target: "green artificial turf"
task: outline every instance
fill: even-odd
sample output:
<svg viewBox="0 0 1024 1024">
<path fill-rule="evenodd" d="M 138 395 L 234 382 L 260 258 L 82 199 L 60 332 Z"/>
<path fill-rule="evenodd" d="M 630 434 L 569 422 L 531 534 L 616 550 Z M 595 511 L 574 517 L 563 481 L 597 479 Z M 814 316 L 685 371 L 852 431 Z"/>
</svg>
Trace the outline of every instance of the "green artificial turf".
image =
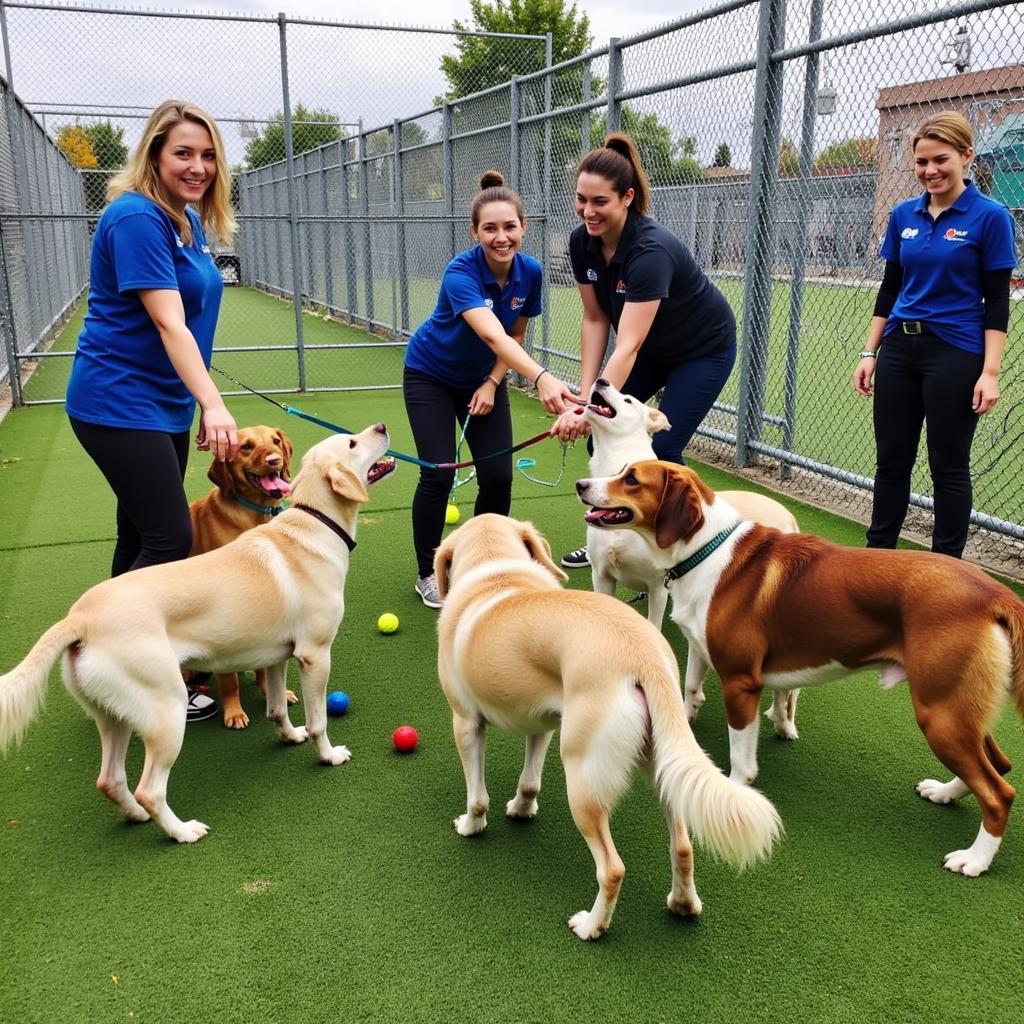
<svg viewBox="0 0 1024 1024">
<path fill-rule="evenodd" d="M 772 860 L 740 876 L 696 850 L 696 883 L 706 911 L 698 922 L 677 920 L 664 907 L 670 880 L 666 831 L 657 802 L 639 780 L 613 816 L 612 833 L 628 870 L 612 928 L 597 944 L 581 944 L 566 928 L 567 917 L 594 901 L 594 862 L 569 815 L 556 744 L 549 754 L 539 816 L 526 824 L 502 816 L 521 767 L 522 740 L 492 732 L 488 743 L 489 831 L 470 841 L 456 836 L 450 820 L 465 807 L 462 775 L 435 669 L 435 616 L 415 596 L 409 507 L 417 472 L 404 464 L 375 488 L 361 518 L 347 585 L 345 619 L 334 647 L 331 686 L 352 696 L 349 715 L 331 720 L 331 739 L 352 749 L 352 762 L 332 769 L 317 764 L 311 749 L 280 746 L 248 679 L 242 693 L 254 721 L 246 732 L 227 732 L 216 719 L 190 726 L 169 786 L 172 807 L 213 826 L 208 838 L 188 848 L 171 843 L 154 825 L 127 826 L 93 787 L 100 751 L 95 729 L 53 674 L 45 707 L 19 747 L 0 763 L 0 1016 L 2 1022 L 416 1022 L 822 1022 L 939 1024 L 1018 1021 L 1024 989 L 1024 818 L 1018 808 L 991 872 L 973 881 L 940 870 L 941 854 L 972 842 L 980 821 L 975 801 L 943 809 L 916 798 L 912 786 L 923 777 L 944 776 L 915 725 L 905 686 L 882 693 L 875 672 L 800 696 L 798 743 L 784 744 L 763 723 L 758 786 L 776 803 L 787 830 Z M 112 546 L 114 505 L 103 480 L 73 439 L 60 407 L 13 410 L 0 425 L 0 473 L 5 503 L 0 549 L 0 672 L 12 667 L 82 591 L 106 575 Z M 558 554 L 583 542 L 582 509 L 571 492 L 587 458 L 579 445 L 555 489 L 517 479 L 512 514 L 535 522 Z M 353 428 L 384 419 L 398 451 L 412 451 L 399 394 L 368 392 L 293 398 L 303 409 Z M 323 430 L 248 397 L 230 401 L 237 421 L 281 424 L 302 452 Z M 694 733 L 719 765 L 727 765 L 727 738 L 719 688 L 713 679 Z M 864 527 L 788 501 L 805 529 L 859 547 Z M 547 421 L 534 400 L 513 396 L 516 440 L 534 435 Z M 1007 711 L 994 731 L 1012 761 L 1024 762 L 1022 723 Z M 531 475 L 552 481 L 560 469 L 560 446 L 547 441 L 522 453 L 536 459 Z M 419 729 L 421 746 L 409 757 L 392 753 L 389 734 L 402 722 Z M 186 487 L 192 497 L 206 491 L 206 455 L 194 453 Z M 400 616 L 399 632 L 383 637 L 374 624 L 383 610 Z M 712 487 L 750 486 L 712 468 L 701 468 Z M 475 484 L 457 494 L 463 516 L 470 513 Z M 665 630 L 682 658 L 686 649 L 673 623 Z M 137 775 L 141 751 L 133 741 L 128 770 Z M 590 587 L 585 569 L 574 573 L 569 586 Z"/>
</svg>

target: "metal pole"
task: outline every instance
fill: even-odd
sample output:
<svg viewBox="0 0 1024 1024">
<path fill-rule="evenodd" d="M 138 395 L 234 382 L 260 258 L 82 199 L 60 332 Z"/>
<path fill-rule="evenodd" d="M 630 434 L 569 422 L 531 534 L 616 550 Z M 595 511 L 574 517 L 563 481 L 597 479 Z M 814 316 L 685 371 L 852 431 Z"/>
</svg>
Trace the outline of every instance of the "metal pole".
<svg viewBox="0 0 1024 1024">
<path fill-rule="evenodd" d="M 20 407 L 24 405 L 20 376 L 20 366 L 17 357 L 16 332 L 7 271 L 7 260 L 3 228 L 3 219 L 0 215 L 0 336 L 2 336 L 6 357 L 12 394 L 13 407 Z"/>
<path fill-rule="evenodd" d="M 442 151 L 443 173 L 443 198 L 445 206 L 445 212 L 449 219 L 449 259 L 454 258 L 456 251 L 456 239 L 454 217 L 454 178 L 452 134 L 452 106 L 446 99 L 442 104 Z"/>
<path fill-rule="evenodd" d="M 405 213 L 405 196 L 401 140 L 401 121 L 397 119 L 394 122 L 394 213 L 398 220 L 396 225 L 400 318 L 395 326 L 395 339 L 400 340 L 410 325 L 408 265 L 406 246 L 406 228 L 402 219 Z"/>
<path fill-rule="evenodd" d="M 516 191 L 521 191 L 520 150 L 520 131 L 519 122 L 521 114 L 521 92 L 519 76 L 513 76 L 510 82 L 510 144 L 509 183 L 511 188 Z"/>
<path fill-rule="evenodd" d="M 346 272 L 346 290 L 349 324 L 355 323 L 355 313 L 358 303 L 358 294 L 354 232 L 351 222 L 346 220 L 343 229 Z M 342 201 L 342 212 L 347 218 L 351 213 L 351 207 L 349 187 L 349 170 L 347 166 L 347 158 L 348 140 L 343 140 L 338 143 L 341 177 Z"/>
<path fill-rule="evenodd" d="M 612 37 L 609 42 L 608 82 L 607 129 L 609 133 L 618 132 L 620 128 L 620 106 L 617 97 L 622 91 L 622 52 L 620 46 L 620 37 Z"/>
<path fill-rule="evenodd" d="M 784 399 L 785 404 L 782 448 L 793 450 L 796 425 L 796 390 L 806 265 L 806 236 L 808 219 L 813 201 L 809 195 L 806 202 L 801 195 L 797 201 L 794 254 L 785 376 Z M 816 121 L 816 100 L 820 54 L 812 51 L 806 58 L 803 104 L 803 123 L 799 157 L 799 183 L 805 183 L 811 179 Z M 822 24 L 824 0 L 812 0 L 808 41 L 815 42 L 820 36 Z M 780 468 L 781 478 L 786 481 L 791 475 L 791 466 L 784 461 Z"/>
<path fill-rule="evenodd" d="M 323 227 L 324 261 L 325 288 L 324 295 L 326 305 L 331 310 L 334 306 L 334 272 L 332 254 L 331 224 L 325 223 Z M 321 203 L 324 215 L 330 215 L 329 191 L 328 187 L 327 148 L 323 146 L 320 150 L 320 169 Z"/>
<path fill-rule="evenodd" d="M 306 372 L 304 350 L 299 231 L 294 163 L 287 52 L 287 17 L 282 11 L 278 17 L 281 66 L 287 195 L 292 272 L 292 285 L 296 330 L 296 339 L 298 386 L 300 392 L 306 391 Z"/>
<path fill-rule="evenodd" d="M 780 139 L 784 64 L 771 61 L 771 54 L 782 48 L 784 41 L 786 0 L 761 0 L 752 133 L 751 179 L 746 240 L 747 271 L 745 278 L 736 462 L 742 468 L 754 456 L 749 446 L 751 441 L 760 441 L 769 337 L 772 290 L 774 215 L 774 195 Z"/>
<path fill-rule="evenodd" d="M 581 117 L 581 138 L 580 153 L 581 157 L 587 153 L 591 147 L 590 139 L 591 133 L 591 110 L 585 109 Z M 592 100 L 592 82 L 591 63 L 588 61 L 582 65 L 581 103 L 587 104 Z"/>
<path fill-rule="evenodd" d="M 372 235 L 370 223 L 368 219 L 363 222 L 364 271 L 366 322 L 371 323 L 375 318 L 373 266 L 372 251 Z M 367 160 L 367 140 L 360 117 L 359 122 L 359 154 L 358 175 L 362 214 L 365 218 L 369 218 L 369 206 Z"/>
<path fill-rule="evenodd" d="M 545 64 L 548 72 L 544 81 L 544 109 L 546 116 L 543 129 L 542 204 L 544 219 L 540 257 L 542 266 L 548 271 L 543 274 L 542 287 L 541 343 L 544 350 L 542 354 L 542 365 L 547 369 L 549 362 L 546 352 L 549 346 L 550 332 L 550 285 L 551 245 L 550 241 L 552 200 L 551 194 L 552 140 L 551 118 L 552 114 L 552 81 L 553 47 L 552 34 L 548 32 L 545 39 Z"/>
</svg>

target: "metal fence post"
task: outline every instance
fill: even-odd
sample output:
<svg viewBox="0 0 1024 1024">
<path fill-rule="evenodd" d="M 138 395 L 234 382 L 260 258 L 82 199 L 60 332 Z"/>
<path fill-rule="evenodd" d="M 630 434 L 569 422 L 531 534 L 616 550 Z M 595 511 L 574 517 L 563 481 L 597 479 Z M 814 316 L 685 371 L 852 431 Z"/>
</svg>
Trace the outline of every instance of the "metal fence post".
<svg viewBox="0 0 1024 1024">
<path fill-rule="evenodd" d="M 400 340 L 404 331 L 408 329 L 410 320 L 408 266 L 406 247 L 406 228 L 403 219 L 405 212 L 405 196 L 401 140 L 401 121 L 397 119 L 394 122 L 394 167 L 393 171 L 395 208 L 394 213 L 397 219 L 397 267 L 399 290 L 399 302 L 400 318 L 395 325 L 395 339 Z"/>
<path fill-rule="evenodd" d="M 324 261 L 325 291 L 325 303 L 329 311 L 333 311 L 335 306 L 334 297 L 334 272 L 332 254 L 331 223 L 328 219 L 323 225 Z M 327 155 L 327 147 L 320 147 L 320 167 L 321 203 L 324 217 L 330 217 L 330 208 L 328 182 L 328 169 L 326 165 Z"/>
<path fill-rule="evenodd" d="M 551 264 L 551 214 L 553 206 L 551 194 L 552 138 L 552 78 L 553 50 L 552 33 L 548 32 L 545 38 L 545 64 L 547 71 L 544 80 L 544 111 L 542 185 L 543 204 L 542 209 L 544 216 L 541 251 L 541 262 L 543 267 L 549 268 Z M 546 369 L 549 365 L 550 333 L 550 273 L 544 273 L 542 280 L 541 347 L 542 351 L 542 364 Z"/>
<path fill-rule="evenodd" d="M 365 303 L 367 328 L 372 329 L 375 313 L 372 247 L 372 232 L 369 220 L 369 206 L 367 160 L 367 137 L 360 117 L 359 124 L 359 151 L 358 176 L 361 201 L 361 211 L 364 218 L 363 228 Z"/>
<path fill-rule="evenodd" d="M 620 37 L 612 37 L 609 42 L 608 61 L 608 79 L 607 92 L 608 100 L 606 121 L 607 125 L 607 133 L 618 132 L 620 128 L 620 105 L 617 97 L 622 91 L 622 52 L 620 46 Z"/>
<path fill-rule="evenodd" d="M 454 258 L 456 251 L 456 240 L 454 219 L 454 177 L 452 135 L 452 105 L 445 99 L 442 103 L 442 147 L 443 177 L 443 198 L 445 213 L 448 217 L 449 231 L 449 253 L 448 260 Z"/>
<path fill-rule="evenodd" d="M 24 405 L 20 377 L 20 366 L 17 358 L 16 329 L 7 272 L 7 255 L 4 241 L 3 218 L 0 215 L 0 336 L 2 336 L 7 361 L 13 406 L 18 407 Z"/>
<path fill-rule="evenodd" d="M 813 199 L 809 202 L 797 202 L 789 321 L 784 389 L 784 417 L 782 449 L 793 451 L 796 423 L 796 390 L 806 265 L 806 234 L 809 215 L 813 207 Z M 816 120 L 816 96 L 818 84 L 819 53 L 813 52 L 807 54 L 803 98 L 803 123 L 799 154 L 799 181 L 804 182 L 811 178 Z M 815 42 L 821 35 L 824 0 L 811 0 L 808 42 Z M 780 468 L 781 479 L 789 479 L 791 475 L 790 463 L 782 462 Z"/>
<path fill-rule="evenodd" d="M 510 82 L 510 155 L 508 181 L 511 188 L 516 191 L 521 191 L 520 145 L 521 89 L 519 76 L 513 76 Z"/>
<path fill-rule="evenodd" d="M 585 105 L 590 103 L 592 96 L 592 78 L 591 63 L 588 59 L 581 66 L 582 79 L 581 86 L 581 102 Z M 582 158 L 591 147 L 590 143 L 591 129 L 591 112 L 588 108 L 583 111 L 581 117 L 581 139 L 580 154 Z"/>
<path fill-rule="evenodd" d="M 347 153 L 349 140 L 343 140 L 338 143 L 341 176 L 342 210 L 345 220 L 343 233 L 345 249 L 346 285 L 346 297 L 349 323 L 354 324 L 358 302 L 357 261 L 355 255 L 355 241 L 353 227 L 351 220 L 351 202 Z"/>
<path fill-rule="evenodd" d="M 283 119 L 290 243 L 292 267 L 292 284 L 295 318 L 298 379 L 299 392 L 306 390 L 306 372 L 304 346 L 299 229 L 294 162 L 287 51 L 287 17 L 282 11 L 278 16 L 283 105 Z"/>
<path fill-rule="evenodd" d="M 751 179 L 748 209 L 741 360 L 738 408 L 736 465 L 745 467 L 753 456 L 749 445 L 761 436 L 769 337 L 773 271 L 774 196 L 781 131 L 782 93 L 784 64 L 771 60 L 771 54 L 784 46 L 786 0 L 761 0 L 760 10 L 752 134 Z"/>
</svg>

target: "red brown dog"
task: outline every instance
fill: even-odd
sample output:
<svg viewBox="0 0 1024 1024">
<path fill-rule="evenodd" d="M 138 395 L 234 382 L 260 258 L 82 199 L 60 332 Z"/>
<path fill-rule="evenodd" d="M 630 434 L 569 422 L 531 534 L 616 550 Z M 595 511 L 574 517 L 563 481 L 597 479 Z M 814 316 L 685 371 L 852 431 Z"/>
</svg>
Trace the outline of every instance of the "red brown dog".
<svg viewBox="0 0 1024 1024">
<path fill-rule="evenodd" d="M 916 786 L 920 796 L 944 805 L 973 792 L 982 809 L 982 825 L 972 846 L 947 854 L 945 868 L 973 877 L 987 871 L 1000 844 L 1016 791 L 1002 778 L 1012 767 L 988 731 L 1005 698 L 1012 696 L 1024 719 L 1024 601 L 976 567 L 945 556 L 922 552 L 844 548 L 810 535 L 790 534 L 739 519 L 738 514 L 707 487 L 691 469 L 657 460 L 630 464 L 619 476 L 578 480 L 577 487 L 591 526 L 634 529 L 647 539 L 653 557 L 665 570 L 673 605 L 672 618 L 721 677 L 729 726 L 732 778 L 751 782 L 757 775 L 758 704 L 763 688 L 787 689 L 829 682 L 873 665 L 881 667 L 883 688 L 907 680 L 918 724 L 937 757 L 956 777 L 946 783 L 926 779 Z"/>
</svg>

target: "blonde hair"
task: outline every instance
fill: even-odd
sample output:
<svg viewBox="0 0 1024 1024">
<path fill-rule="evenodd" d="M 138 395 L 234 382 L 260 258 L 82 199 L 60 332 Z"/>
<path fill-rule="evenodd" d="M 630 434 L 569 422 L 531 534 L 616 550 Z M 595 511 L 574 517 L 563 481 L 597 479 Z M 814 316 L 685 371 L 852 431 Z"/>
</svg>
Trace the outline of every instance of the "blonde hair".
<svg viewBox="0 0 1024 1024">
<path fill-rule="evenodd" d="M 635 193 L 630 207 L 639 215 L 646 215 L 650 205 L 650 187 L 634 140 L 626 133 L 613 133 L 607 135 L 602 146 L 590 151 L 582 158 L 577 167 L 577 177 L 582 173 L 592 173 L 604 178 L 610 183 L 615 193 L 622 197 L 631 187 Z"/>
<path fill-rule="evenodd" d="M 952 111 L 944 111 L 928 117 L 918 125 L 912 138 L 912 151 L 916 149 L 918 142 L 926 138 L 951 145 L 962 155 L 974 146 L 974 133 L 971 124 L 962 114 Z"/>
<path fill-rule="evenodd" d="M 215 154 L 217 173 L 198 205 L 200 222 L 205 230 L 224 243 L 230 243 L 237 226 L 230 203 L 231 175 L 221 134 L 214 119 L 200 108 L 185 101 L 167 100 L 157 107 L 146 122 L 141 139 L 125 167 L 109 181 L 106 196 L 108 203 L 127 191 L 136 191 L 159 205 L 174 221 L 184 242 L 191 245 L 193 232 L 187 215 L 174 209 L 168 202 L 154 165 L 166 141 L 167 134 L 176 125 L 186 121 L 199 125 L 209 131 Z"/>
</svg>

